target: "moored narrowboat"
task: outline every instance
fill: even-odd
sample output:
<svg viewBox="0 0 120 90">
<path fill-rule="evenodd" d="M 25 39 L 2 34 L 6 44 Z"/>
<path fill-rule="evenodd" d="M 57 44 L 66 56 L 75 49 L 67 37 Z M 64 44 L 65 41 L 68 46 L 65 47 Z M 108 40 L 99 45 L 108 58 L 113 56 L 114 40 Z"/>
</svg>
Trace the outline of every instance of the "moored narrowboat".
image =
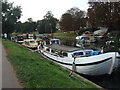
<svg viewBox="0 0 120 90">
<path fill-rule="evenodd" d="M 55 45 L 45 45 L 43 49 L 42 48 L 41 53 L 52 60 L 65 67 L 71 70 L 72 70 L 73 63 L 74 63 L 76 68 L 75 72 L 87 75 L 96 75 L 111 74 L 112 72 L 120 67 L 120 56 L 118 52 L 111 52 L 103 53 L 100 51 L 95 51 L 91 49 L 87 49 L 81 50 L 80 48 L 64 46 L 65 45 L 57 45 L 53 44 Z"/>
</svg>

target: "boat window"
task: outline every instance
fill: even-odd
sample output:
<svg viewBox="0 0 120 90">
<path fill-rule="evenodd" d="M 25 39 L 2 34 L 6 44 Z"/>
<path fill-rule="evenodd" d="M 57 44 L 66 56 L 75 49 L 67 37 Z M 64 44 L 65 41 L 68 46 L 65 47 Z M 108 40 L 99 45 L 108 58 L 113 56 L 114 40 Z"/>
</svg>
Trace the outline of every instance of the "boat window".
<svg viewBox="0 0 120 90">
<path fill-rule="evenodd" d="M 18 36 L 17 39 L 19 41 L 23 41 L 23 37 L 22 36 Z"/>
<path fill-rule="evenodd" d="M 34 44 L 36 42 L 34 41 L 30 41 L 31 44 Z"/>
<path fill-rule="evenodd" d="M 61 57 L 67 57 L 68 55 L 66 52 L 60 51 L 59 50 L 58 55 Z"/>
<path fill-rule="evenodd" d="M 50 44 L 50 42 L 48 41 L 46 41 L 46 44 Z"/>
<path fill-rule="evenodd" d="M 86 56 L 91 56 L 92 55 L 92 51 L 85 51 Z"/>
<path fill-rule="evenodd" d="M 51 50 L 48 48 L 45 50 L 49 52 Z"/>
<path fill-rule="evenodd" d="M 90 38 L 88 37 L 86 37 L 86 40 L 90 40 Z"/>
<path fill-rule="evenodd" d="M 59 44 L 59 40 L 56 40 L 56 44 Z"/>
<path fill-rule="evenodd" d="M 75 55 L 73 56 L 77 56 L 84 55 L 84 53 L 82 52 L 77 52 L 73 54 Z"/>
<path fill-rule="evenodd" d="M 66 57 L 69 55 L 65 52 L 63 52 L 63 56 L 67 56 Z"/>
<path fill-rule="evenodd" d="M 55 50 L 55 54 L 58 54 L 60 52 L 57 50 Z"/>
<path fill-rule="evenodd" d="M 51 44 L 55 44 L 55 41 L 51 41 Z"/>
<path fill-rule="evenodd" d="M 52 53 L 55 53 L 55 50 L 51 50 Z"/>
<path fill-rule="evenodd" d="M 59 51 L 58 54 L 61 58 L 63 55 L 62 56 L 62 51 Z"/>
<path fill-rule="evenodd" d="M 29 45 L 29 42 L 25 42 L 26 45 Z"/>
</svg>

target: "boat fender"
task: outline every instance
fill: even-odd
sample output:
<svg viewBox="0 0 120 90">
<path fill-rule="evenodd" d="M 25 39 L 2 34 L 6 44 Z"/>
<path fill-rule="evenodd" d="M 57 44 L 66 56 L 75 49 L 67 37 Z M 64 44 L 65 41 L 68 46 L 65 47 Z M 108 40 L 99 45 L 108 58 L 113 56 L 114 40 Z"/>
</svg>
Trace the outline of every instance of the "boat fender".
<svg viewBox="0 0 120 90">
<path fill-rule="evenodd" d="M 76 70 L 76 64 L 75 63 L 76 57 L 74 57 L 74 60 L 72 66 L 72 71 L 75 72 Z"/>
<path fill-rule="evenodd" d="M 72 64 L 72 69 L 69 75 L 70 76 L 74 74 L 72 73 L 76 71 L 76 67 L 75 62 L 76 57 L 74 57 L 74 60 Z"/>
</svg>

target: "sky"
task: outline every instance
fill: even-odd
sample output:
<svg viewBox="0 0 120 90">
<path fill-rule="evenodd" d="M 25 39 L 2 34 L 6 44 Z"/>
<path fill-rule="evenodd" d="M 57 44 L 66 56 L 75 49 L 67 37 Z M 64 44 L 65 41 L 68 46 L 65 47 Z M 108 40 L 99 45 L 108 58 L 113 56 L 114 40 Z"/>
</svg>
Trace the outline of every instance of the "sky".
<svg viewBox="0 0 120 90">
<path fill-rule="evenodd" d="M 47 11 L 51 11 L 55 18 L 60 19 L 62 15 L 63 14 L 68 10 L 73 7 L 77 7 L 81 10 L 87 11 L 87 9 L 89 5 L 87 4 L 88 0 L 8 0 L 8 2 L 14 2 L 14 4 L 12 5 L 17 6 L 21 6 L 22 8 L 22 15 L 20 21 L 24 22 L 27 21 L 28 18 L 32 18 L 34 20 L 32 21 L 42 20 L 44 15 L 46 15 Z"/>
</svg>

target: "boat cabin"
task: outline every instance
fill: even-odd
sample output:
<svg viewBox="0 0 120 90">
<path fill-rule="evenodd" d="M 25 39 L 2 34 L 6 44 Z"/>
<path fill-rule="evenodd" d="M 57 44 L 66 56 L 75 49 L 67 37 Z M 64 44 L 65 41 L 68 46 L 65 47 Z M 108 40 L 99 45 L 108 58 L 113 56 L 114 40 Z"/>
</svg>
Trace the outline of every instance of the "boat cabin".
<svg viewBox="0 0 120 90">
<path fill-rule="evenodd" d="M 86 57 L 96 55 L 98 55 L 102 52 L 98 51 L 93 51 L 92 49 L 88 49 L 82 50 L 80 48 L 72 47 L 61 45 L 57 45 L 53 44 L 55 45 L 47 45 L 44 47 L 44 51 L 50 53 L 50 54 L 62 57 L 71 57 L 69 58 L 78 57 Z"/>
<path fill-rule="evenodd" d="M 17 34 L 16 41 L 16 42 L 21 44 L 25 41 L 23 40 L 27 38 L 26 34 L 19 34 L 18 36 Z"/>
<path fill-rule="evenodd" d="M 90 34 L 82 34 L 81 36 L 77 36 L 76 39 L 77 40 L 81 42 L 92 43 L 90 42 L 95 42 L 96 41 L 94 35 Z"/>
<path fill-rule="evenodd" d="M 38 44 L 36 40 L 32 39 L 26 39 L 25 38 L 24 43 L 23 45 L 29 48 L 37 48 Z"/>
<path fill-rule="evenodd" d="M 39 41 L 46 37 L 45 35 L 41 34 L 39 35 L 35 35 L 37 41 L 38 40 Z"/>
<path fill-rule="evenodd" d="M 52 39 L 44 41 L 44 45 L 51 44 L 60 44 L 60 42 L 61 44 L 60 39 Z"/>
<path fill-rule="evenodd" d="M 87 75 L 99 75 L 110 74 L 115 70 L 120 67 L 119 65 L 120 59 L 119 60 L 120 56 L 119 53 L 115 52 L 110 52 L 102 54 L 101 53 L 100 51 L 95 51 L 91 49 L 82 49 L 82 50 L 79 48 L 66 46 L 62 45 L 54 44 L 50 45 L 49 43 L 49 45 L 45 45 L 43 49 L 41 51 L 42 54 L 59 64 L 69 69 L 74 71 L 75 72 L 76 72 Z"/>
</svg>

